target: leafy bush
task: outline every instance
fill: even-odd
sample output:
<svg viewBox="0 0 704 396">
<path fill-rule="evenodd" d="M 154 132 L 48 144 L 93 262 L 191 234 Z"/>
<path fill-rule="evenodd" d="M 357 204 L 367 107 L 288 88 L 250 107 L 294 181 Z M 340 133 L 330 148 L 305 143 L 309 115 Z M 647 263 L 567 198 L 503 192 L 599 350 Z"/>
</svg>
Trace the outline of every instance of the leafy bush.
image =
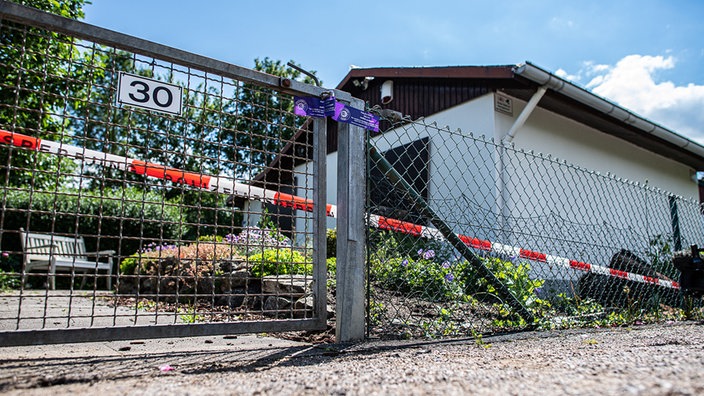
<svg viewBox="0 0 704 396">
<path fill-rule="evenodd" d="M 87 250 L 114 250 L 125 256 L 140 249 L 141 239 L 178 239 L 186 231 L 180 216 L 179 204 L 177 200 L 164 200 L 160 194 L 127 188 L 116 192 L 108 191 L 99 192 L 72 190 L 65 190 L 54 193 L 45 192 L 7 191 L 6 206 L 3 228 L 7 230 L 16 230 L 30 226 L 33 232 L 51 232 L 61 234 L 76 234 L 85 236 Z M 18 233 L 4 233 L 2 243 L 6 250 L 21 251 Z"/>
<path fill-rule="evenodd" d="M 505 285 L 517 300 L 521 302 L 528 308 L 532 307 L 543 302 L 537 298 L 536 292 L 544 283 L 544 279 L 530 279 L 530 265 L 525 262 L 514 260 L 504 260 L 497 258 L 487 258 L 483 260 L 484 264 L 496 277 L 499 281 Z M 464 269 L 469 272 L 464 276 L 472 282 L 465 285 L 467 291 L 477 293 L 487 293 L 493 295 L 497 295 L 496 288 L 484 278 L 479 277 L 474 268 L 468 266 Z"/>
<path fill-rule="evenodd" d="M 332 258 L 336 257 L 337 237 L 337 229 L 327 229 L 326 234 L 326 258 Z"/>
<path fill-rule="evenodd" d="M 224 241 L 224 237 L 219 235 L 201 235 L 196 239 L 200 242 L 222 242 Z"/>
<path fill-rule="evenodd" d="M 418 249 L 412 256 L 400 256 L 392 250 L 395 245 L 392 238 L 392 245 L 383 247 L 384 254 L 371 260 L 370 276 L 379 287 L 434 302 L 462 301 L 467 302 L 483 302 L 496 308 L 498 315 L 494 322 L 497 327 L 522 326 L 526 324 L 501 297 L 497 292 L 495 286 L 479 275 L 478 270 L 466 260 L 459 258 L 449 258 L 446 250 L 441 257 L 433 248 Z M 545 281 L 538 279 L 530 279 L 530 265 L 521 261 L 506 260 L 493 257 L 481 259 L 484 264 L 508 289 L 514 297 L 540 318 L 550 307 L 549 302 L 538 297 L 537 292 Z"/>
<path fill-rule="evenodd" d="M 326 265 L 327 273 L 331 275 L 335 275 L 336 273 L 336 266 L 337 268 L 336 261 L 336 257 L 331 257 L 326 259 Z"/>
<path fill-rule="evenodd" d="M 298 274 L 312 274 L 312 262 L 297 251 L 290 249 L 268 249 L 263 252 L 255 254 L 249 257 L 251 268 L 250 272 L 256 277 L 263 277 L 269 275 Z"/>
<path fill-rule="evenodd" d="M 6 272 L 0 269 L 0 290 L 13 289 L 19 289 L 21 285 L 20 274 L 13 272 Z"/>
<path fill-rule="evenodd" d="M 464 286 L 469 280 L 465 279 L 467 262 L 456 260 L 451 261 L 445 260 L 439 263 L 436 259 L 436 252 L 432 249 L 419 249 L 416 253 L 416 257 L 396 257 L 376 259 L 372 262 L 371 273 L 372 278 L 383 283 L 384 287 L 397 291 L 411 293 L 418 297 L 432 301 L 447 301 L 464 297 Z"/>
</svg>

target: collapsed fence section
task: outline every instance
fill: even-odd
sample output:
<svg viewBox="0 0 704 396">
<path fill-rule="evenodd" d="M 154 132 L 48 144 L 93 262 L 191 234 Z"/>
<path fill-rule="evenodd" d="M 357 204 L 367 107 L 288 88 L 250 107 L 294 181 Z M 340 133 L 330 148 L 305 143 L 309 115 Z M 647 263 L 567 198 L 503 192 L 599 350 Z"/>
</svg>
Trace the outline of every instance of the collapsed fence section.
<svg viewBox="0 0 704 396">
<path fill-rule="evenodd" d="M 293 115 L 293 94 L 321 95 L 325 90 L 296 81 L 299 72 L 271 62 L 283 76 L 267 75 L 2 1 L 0 28 L 5 41 L 0 51 L 0 184 L 1 286 L 0 344 L 49 342 L 246 332 L 324 329 L 326 325 L 325 207 L 299 209 L 294 194 L 325 202 L 325 123 Z M 268 168 L 309 161 L 313 164 L 300 173 L 290 172 L 273 180 L 264 176 Z M 312 130 L 312 139 L 301 143 L 292 138 L 302 129 Z M 286 145 L 296 146 L 285 155 L 280 155 Z M 298 221 L 305 227 L 285 227 Z"/>
<path fill-rule="evenodd" d="M 425 120 L 381 121 L 388 128 L 382 133 L 369 136 L 370 151 L 379 153 L 403 179 L 402 184 L 389 177 L 377 155 L 370 154 L 367 211 L 370 225 L 368 243 L 368 334 L 373 337 L 435 337 L 470 335 L 540 326 L 547 328 L 581 325 L 613 325 L 642 321 L 701 316 L 701 301 L 683 296 L 672 260 L 674 252 L 698 243 L 704 236 L 704 227 L 699 203 L 644 185 L 593 172 L 547 156 L 524 151 L 480 137 L 440 127 Z M 481 261 L 477 263 L 452 242 L 440 224 L 444 223 Z M 501 290 L 502 285 L 510 291 L 510 296 Z"/>
</svg>

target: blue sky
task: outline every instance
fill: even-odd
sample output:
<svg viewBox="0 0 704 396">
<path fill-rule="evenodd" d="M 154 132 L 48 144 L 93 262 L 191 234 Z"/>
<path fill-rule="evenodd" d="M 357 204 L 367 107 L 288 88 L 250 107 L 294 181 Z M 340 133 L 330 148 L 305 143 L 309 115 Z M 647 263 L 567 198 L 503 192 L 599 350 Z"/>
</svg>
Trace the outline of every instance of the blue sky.
<svg viewBox="0 0 704 396">
<path fill-rule="evenodd" d="M 221 0 L 182 1 L 170 0 L 94 0 L 85 7 L 86 22 L 246 67 L 253 67 L 253 59 L 268 57 L 285 61 L 294 60 L 306 69 L 315 70 L 326 86 L 333 87 L 345 76 L 350 67 L 483 65 L 514 64 L 530 61 L 622 105 L 651 120 L 704 144 L 704 1 L 693 0 L 647 1 L 573 1 L 569 0 L 433 1 L 275 1 L 246 2 Z"/>
</svg>

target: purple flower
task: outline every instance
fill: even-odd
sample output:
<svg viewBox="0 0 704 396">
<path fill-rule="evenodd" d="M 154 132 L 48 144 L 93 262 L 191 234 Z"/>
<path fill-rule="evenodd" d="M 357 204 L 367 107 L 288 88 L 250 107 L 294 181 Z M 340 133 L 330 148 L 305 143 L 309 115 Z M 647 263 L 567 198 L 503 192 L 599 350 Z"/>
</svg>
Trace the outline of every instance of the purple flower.
<svg viewBox="0 0 704 396">
<path fill-rule="evenodd" d="M 450 265 L 449 261 L 445 261 L 442 263 L 442 267 L 447 269 L 448 267 L 449 269 L 451 265 Z"/>
<path fill-rule="evenodd" d="M 2 257 L 5 258 L 9 257 L 9 253 L 7 252 L 2 252 Z"/>
<path fill-rule="evenodd" d="M 423 258 L 427 260 L 429 260 L 435 257 L 435 253 L 434 250 L 431 249 L 426 251 L 423 254 Z"/>
<path fill-rule="evenodd" d="M 405 259 L 401 262 L 401 266 L 403 267 L 407 267 L 409 263 L 410 262 L 406 259 Z"/>
<path fill-rule="evenodd" d="M 422 256 L 424 252 L 424 251 L 422 248 L 418 250 L 417 253 L 419 256 Z"/>
<path fill-rule="evenodd" d="M 445 280 L 449 282 L 455 281 L 453 280 L 455 279 L 453 274 L 451 273 L 449 273 L 445 275 Z"/>
</svg>

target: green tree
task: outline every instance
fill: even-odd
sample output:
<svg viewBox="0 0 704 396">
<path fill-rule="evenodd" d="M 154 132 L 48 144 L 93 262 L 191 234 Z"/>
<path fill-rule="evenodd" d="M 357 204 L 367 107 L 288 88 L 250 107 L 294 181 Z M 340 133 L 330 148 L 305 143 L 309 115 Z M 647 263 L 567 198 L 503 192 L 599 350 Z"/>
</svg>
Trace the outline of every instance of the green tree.
<svg viewBox="0 0 704 396">
<path fill-rule="evenodd" d="M 28 28 L 16 23 L 4 21 L 0 27 L 0 128 L 37 137 L 64 140 L 65 124 L 59 115 L 66 110 L 65 95 L 69 90 L 69 84 L 66 78 L 67 68 L 66 62 L 77 55 L 71 39 L 59 34 L 48 32 L 38 28 Z M 46 156 L 20 149 L 2 146 L 0 150 L 0 177 L 3 184 L 13 186 L 25 186 L 32 185 L 36 188 L 55 188 L 75 166 L 73 161 L 56 157 Z M 16 3 L 36 8 L 74 19 L 82 18 L 85 0 L 15 0 Z"/>
<path fill-rule="evenodd" d="M 222 127 L 214 137 L 219 144 L 218 152 L 211 155 L 220 159 L 222 166 L 239 178 L 250 179 L 255 176 L 275 158 L 303 124 L 304 119 L 293 114 L 293 98 L 289 95 L 280 93 L 270 88 L 265 88 L 249 83 L 241 83 L 233 100 L 223 105 L 224 112 L 234 115 L 223 118 Z M 255 59 L 254 69 L 273 75 L 312 84 L 312 79 L 278 60 L 273 60 L 267 57 L 262 60 Z"/>
</svg>

